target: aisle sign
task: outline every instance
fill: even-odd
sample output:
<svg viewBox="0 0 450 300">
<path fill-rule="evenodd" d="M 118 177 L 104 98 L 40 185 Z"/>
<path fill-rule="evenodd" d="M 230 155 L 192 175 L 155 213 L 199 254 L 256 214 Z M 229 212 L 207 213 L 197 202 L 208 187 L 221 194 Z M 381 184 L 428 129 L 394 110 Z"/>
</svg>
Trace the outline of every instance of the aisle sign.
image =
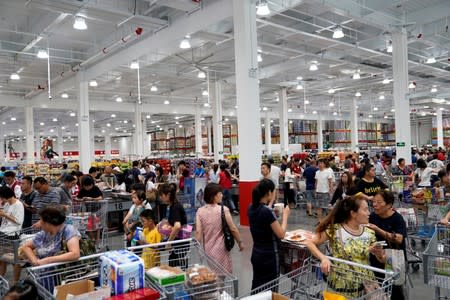
<svg viewBox="0 0 450 300">
<path fill-rule="evenodd" d="M 397 142 L 396 145 L 398 147 L 405 147 L 405 142 Z"/>
</svg>

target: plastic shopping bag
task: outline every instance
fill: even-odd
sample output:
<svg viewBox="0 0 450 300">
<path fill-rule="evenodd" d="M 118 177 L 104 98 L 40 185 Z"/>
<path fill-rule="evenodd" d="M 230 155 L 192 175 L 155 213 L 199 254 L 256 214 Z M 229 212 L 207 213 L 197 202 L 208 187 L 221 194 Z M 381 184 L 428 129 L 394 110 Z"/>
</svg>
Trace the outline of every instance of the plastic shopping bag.
<svg viewBox="0 0 450 300">
<path fill-rule="evenodd" d="M 323 292 L 323 299 L 326 300 L 346 300 L 348 299 L 340 294 L 334 293 L 326 290 L 324 291 Z"/>
</svg>

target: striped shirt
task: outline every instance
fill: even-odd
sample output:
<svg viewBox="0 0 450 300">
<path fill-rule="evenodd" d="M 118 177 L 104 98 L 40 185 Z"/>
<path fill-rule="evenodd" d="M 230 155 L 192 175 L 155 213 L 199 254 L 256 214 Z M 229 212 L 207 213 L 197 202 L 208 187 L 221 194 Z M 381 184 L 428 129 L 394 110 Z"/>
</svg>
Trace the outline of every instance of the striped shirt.
<svg viewBox="0 0 450 300">
<path fill-rule="evenodd" d="M 33 224 L 39 220 L 39 212 L 48 206 L 53 205 L 71 205 L 70 200 L 60 188 L 55 188 L 51 187 L 46 194 L 37 193 L 33 201 L 33 205 L 36 209 L 37 213 L 33 214 L 32 221 Z"/>
</svg>

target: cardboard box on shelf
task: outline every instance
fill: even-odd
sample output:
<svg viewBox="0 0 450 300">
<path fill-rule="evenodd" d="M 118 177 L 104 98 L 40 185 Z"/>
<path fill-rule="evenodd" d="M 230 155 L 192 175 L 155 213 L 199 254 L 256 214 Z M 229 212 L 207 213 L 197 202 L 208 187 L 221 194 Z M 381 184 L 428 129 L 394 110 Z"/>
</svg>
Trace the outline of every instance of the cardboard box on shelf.
<svg viewBox="0 0 450 300">
<path fill-rule="evenodd" d="M 55 287 L 55 294 L 56 300 L 88 300 L 107 299 L 111 294 L 111 290 L 108 286 L 97 290 L 95 290 L 95 283 L 91 280 L 82 280 L 71 283 L 62 285 Z"/>
</svg>

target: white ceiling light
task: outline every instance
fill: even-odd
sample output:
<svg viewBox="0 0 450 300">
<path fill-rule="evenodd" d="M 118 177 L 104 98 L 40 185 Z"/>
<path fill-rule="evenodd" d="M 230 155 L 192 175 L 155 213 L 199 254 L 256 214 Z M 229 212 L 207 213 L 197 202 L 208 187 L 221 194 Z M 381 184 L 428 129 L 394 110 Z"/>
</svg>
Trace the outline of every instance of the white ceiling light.
<svg viewBox="0 0 450 300">
<path fill-rule="evenodd" d="M 16 117 L 11 117 L 10 120 L 12 121 L 16 121 Z"/>
<path fill-rule="evenodd" d="M 46 50 L 42 49 L 38 50 L 38 51 L 36 56 L 41 59 L 48 59 L 49 57 L 48 52 Z"/>
<path fill-rule="evenodd" d="M 310 65 L 309 70 L 312 71 L 317 71 L 318 69 L 317 62 L 312 62 Z"/>
<path fill-rule="evenodd" d="M 152 117 L 150 115 L 146 115 L 146 118 L 149 119 Z"/>
<path fill-rule="evenodd" d="M 177 127 L 182 128 L 183 128 L 183 126 L 181 124 Z"/>
<path fill-rule="evenodd" d="M 170 101 L 169 100 L 165 100 L 164 103 L 165 105 L 169 105 L 170 103 Z"/>
<path fill-rule="evenodd" d="M 360 70 L 357 70 L 353 75 L 353 77 L 351 78 L 356 79 L 360 79 Z"/>
<path fill-rule="evenodd" d="M 328 90 L 328 93 L 331 94 L 335 93 L 335 90 L 332 88 Z"/>
<path fill-rule="evenodd" d="M 336 27 L 333 33 L 333 36 L 331 36 L 335 39 L 343 38 L 346 35 L 344 35 L 342 27 L 338 26 L 339 27 Z"/>
<path fill-rule="evenodd" d="M 370 115 L 367 117 L 371 118 L 374 116 Z"/>
<path fill-rule="evenodd" d="M 426 64 L 431 64 L 436 63 L 436 61 L 435 57 L 431 57 L 426 60 Z"/>
<path fill-rule="evenodd" d="M 61 95 L 61 99 L 62 98 L 66 99 L 70 97 L 69 96 L 67 93 L 62 93 Z"/>
<path fill-rule="evenodd" d="M 317 114 L 317 111 L 314 110 L 312 113 L 315 114 Z"/>
<path fill-rule="evenodd" d="M 386 78 L 381 82 L 384 84 L 389 84 L 390 82 L 391 81 L 387 78 Z"/>
<path fill-rule="evenodd" d="M 98 84 L 96 80 L 92 80 L 89 82 L 89 86 L 93 87 L 97 87 L 98 85 Z"/>
<path fill-rule="evenodd" d="M 115 118 L 116 116 L 116 114 L 111 114 L 111 118 Z"/>
<path fill-rule="evenodd" d="M 379 98 L 379 100 L 384 100 L 385 98 L 385 96 L 384 95 L 380 95 Z"/>
<path fill-rule="evenodd" d="M 209 107 L 210 106 L 209 103 L 204 103 L 204 107 Z"/>
<path fill-rule="evenodd" d="M 389 41 L 388 40 L 386 49 L 387 53 L 392 53 L 393 50 L 392 43 L 393 42 Z"/>
<path fill-rule="evenodd" d="M 386 115 L 384 115 L 384 119 L 387 119 L 389 117 Z"/>
<path fill-rule="evenodd" d="M 333 101 L 332 100 L 329 104 L 329 107 L 334 107 L 335 105 Z"/>
<path fill-rule="evenodd" d="M 65 130 L 65 127 L 63 126 L 62 125 L 61 130 Z"/>
<path fill-rule="evenodd" d="M 73 26 L 74 29 L 79 30 L 85 30 L 87 29 L 87 25 L 84 18 L 80 16 L 76 16 L 75 19 Z"/>
<path fill-rule="evenodd" d="M 235 105 L 234 108 L 237 109 L 238 107 L 239 106 Z"/>
<path fill-rule="evenodd" d="M 54 130 L 55 129 L 50 129 L 50 133 L 51 131 L 53 134 Z"/>
<path fill-rule="evenodd" d="M 357 97 L 361 97 L 361 93 L 360 92 L 356 92 L 355 95 Z"/>
<path fill-rule="evenodd" d="M 375 111 L 378 111 L 378 107 L 373 107 L 374 112 Z"/>
<path fill-rule="evenodd" d="M 422 116 L 426 116 L 426 112 L 422 112 L 421 115 Z"/>
<path fill-rule="evenodd" d="M 229 121 L 229 118 L 225 118 L 224 121 L 227 122 Z M 271 121 L 273 121 L 272 119 Z"/>
<path fill-rule="evenodd" d="M 40 122 L 40 126 L 44 126 L 46 124 L 44 122 Z"/>
<path fill-rule="evenodd" d="M 417 87 L 416 86 L 414 82 L 410 82 L 410 84 L 408 86 L 409 89 L 413 89 Z"/>
<path fill-rule="evenodd" d="M 128 123 L 128 120 L 124 120 L 123 123 L 126 124 Z"/>
<path fill-rule="evenodd" d="M 186 35 L 181 41 L 179 45 L 179 48 L 184 49 L 190 49 L 191 47 L 190 40 L 190 36 L 188 35 Z"/>
<path fill-rule="evenodd" d="M 107 127 L 111 127 L 111 124 L 109 123 L 106 124 Z"/>
<path fill-rule="evenodd" d="M 304 100 L 304 103 L 305 105 L 310 104 L 309 100 Z"/>
<path fill-rule="evenodd" d="M 277 102 L 279 102 L 279 97 L 276 97 L 275 100 Z"/>
<path fill-rule="evenodd" d="M 159 91 L 158 90 L 158 89 L 156 85 L 152 85 L 150 91 L 155 92 Z"/>
<path fill-rule="evenodd" d="M 260 0 L 256 7 L 256 14 L 259 16 L 266 16 L 270 14 L 270 10 L 268 6 L 268 4 L 266 0 Z"/>
<path fill-rule="evenodd" d="M 57 118 L 53 118 L 52 120 L 53 122 L 57 122 L 59 120 Z"/>
<path fill-rule="evenodd" d="M 79 123 L 76 123 L 75 126 L 78 127 L 79 125 Z"/>
<path fill-rule="evenodd" d="M 209 94 L 207 90 L 203 90 L 202 92 L 202 96 L 208 96 Z"/>
<path fill-rule="evenodd" d="M 199 71 L 197 77 L 201 79 L 207 78 L 206 77 L 206 73 L 203 71 Z"/>
<path fill-rule="evenodd" d="M 13 80 L 20 80 L 20 77 L 18 73 L 13 73 L 10 75 L 10 79 Z"/>
<path fill-rule="evenodd" d="M 116 102 L 123 102 L 123 99 L 121 97 L 117 97 L 116 100 Z"/>
<path fill-rule="evenodd" d="M 437 92 L 437 88 L 433 86 L 430 91 L 432 93 L 436 93 Z"/>
<path fill-rule="evenodd" d="M 292 109 L 290 108 L 289 107 L 288 112 L 292 112 Z"/>
<path fill-rule="evenodd" d="M 19 132 L 23 132 L 23 129 L 19 128 L 18 130 Z"/>
<path fill-rule="evenodd" d="M 137 60 L 133 60 L 135 61 L 132 61 L 130 65 L 130 69 L 139 69 L 139 64 Z"/>
<path fill-rule="evenodd" d="M 303 90 L 303 85 L 299 83 L 298 83 L 296 87 L 297 90 Z"/>
<path fill-rule="evenodd" d="M 263 111 L 267 111 L 269 109 L 267 107 L 263 107 L 262 109 Z"/>
<path fill-rule="evenodd" d="M 100 131 L 103 133 L 107 132 L 103 129 L 103 130 Z"/>
<path fill-rule="evenodd" d="M 442 106 L 440 109 L 441 111 L 445 110 Z"/>
<path fill-rule="evenodd" d="M 334 116 L 337 116 L 338 114 L 335 110 L 333 113 Z"/>
<path fill-rule="evenodd" d="M 72 112 L 70 114 L 71 117 L 75 117 L 76 115 L 76 113 Z"/>
<path fill-rule="evenodd" d="M 2 125 L 6 125 L 6 122 L 4 121 L 3 120 Z"/>
<path fill-rule="evenodd" d="M 174 123 L 177 125 L 179 125 L 179 122 L 177 121 Z"/>
<path fill-rule="evenodd" d="M 303 79 L 302 76 L 297 76 L 296 79 L 297 81 L 301 81 Z"/>
<path fill-rule="evenodd" d="M 391 112 L 395 112 L 395 109 L 393 108 L 392 107 Z"/>
<path fill-rule="evenodd" d="M 257 56 L 257 62 L 262 62 L 263 61 L 261 53 L 258 53 Z"/>
</svg>

